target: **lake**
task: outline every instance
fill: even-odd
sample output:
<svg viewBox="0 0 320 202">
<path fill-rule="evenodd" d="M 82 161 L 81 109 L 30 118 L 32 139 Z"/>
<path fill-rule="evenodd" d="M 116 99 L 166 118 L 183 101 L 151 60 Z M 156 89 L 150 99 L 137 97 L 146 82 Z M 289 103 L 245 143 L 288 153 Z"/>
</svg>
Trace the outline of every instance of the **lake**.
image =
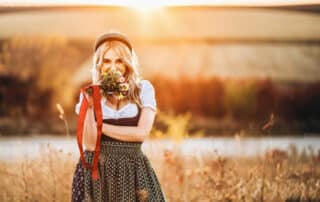
<svg viewBox="0 0 320 202">
<path fill-rule="evenodd" d="M 191 138 L 183 140 L 179 146 L 180 151 L 185 155 L 201 155 L 205 153 L 207 154 L 227 156 L 254 156 L 263 154 L 266 150 L 275 148 L 287 150 L 291 144 L 294 144 L 300 153 L 304 149 L 308 151 L 308 147 L 312 147 L 316 153 L 320 148 L 320 137 L 315 135 L 314 136 L 302 137 L 266 137 L 260 138 L 248 137 L 239 139 L 228 137 L 200 138 Z M 49 135 L 35 135 L 25 137 L 21 136 L 9 137 L 0 137 L 0 160 L 8 161 L 15 160 L 27 157 L 32 158 L 36 157 L 45 149 L 49 147 L 67 153 L 71 153 L 75 158 L 79 158 L 79 152 L 75 135 L 69 138 L 65 137 Z M 167 140 L 146 140 L 142 145 L 142 151 L 151 155 L 159 155 L 165 149 L 172 149 L 177 146 L 173 141 L 165 139 Z"/>
</svg>

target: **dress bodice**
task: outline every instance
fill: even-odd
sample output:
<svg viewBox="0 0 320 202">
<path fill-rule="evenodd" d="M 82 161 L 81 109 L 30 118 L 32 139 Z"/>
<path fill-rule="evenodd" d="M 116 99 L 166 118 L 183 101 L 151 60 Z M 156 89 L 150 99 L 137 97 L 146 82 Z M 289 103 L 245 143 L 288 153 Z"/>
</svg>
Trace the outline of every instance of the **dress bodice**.
<svg viewBox="0 0 320 202">
<path fill-rule="evenodd" d="M 102 111 L 103 119 L 120 119 L 124 118 L 133 117 L 137 115 L 138 114 L 139 106 L 135 103 L 129 103 L 124 106 L 118 110 L 116 110 L 110 107 L 105 104 L 106 98 L 102 96 L 101 103 L 101 107 Z M 143 107 L 148 107 L 157 112 L 157 104 L 155 96 L 155 92 L 154 88 L 152 84 L 149 80 L 141 80 L 140 84 L 141 90 L 140 95 L 141 103 Z M 79 114 L 81 104 L 83 97 L 82 93 L 80 93 L 79 97 L 79 101 L 75 106 L 75 110 L 76 114 Z"/>
<path fill-rule="evenodd" d="M 138 109 L 138 114 L 137 112 L 136 116 L 131 117 L 119 118 L 120 119 L 113 118 L 103 119 L 103 123 L 104 123 L 121 126 L 137 126 L 140 116 L 141 112 L 141 108 L 139 106 Z M 104 134 L 102 134 L 101 138 L 101 142 L 106 141 L 119 142 L 123 142 L 123 141 L 107 136 Z M 143 143 L 141 142 L 131 142 L 132 143 Z M 127 143 L 131 143 L 129 142 L 131 141 L 126 141 Z M 96 118 L 95 119 L 96 121 Z"/>
<path fill-rule="evenodd" d="M 103 122 L 115 125 L 124 126 L 136 126 L 140 118 L 141 110 L 140 106 L 135 103 L 129 103 L 118 110 L 113 109 L 105 104 L 105 99 L 103 96 L 101 100 L 101 105 Z M 149 80 L 140 80 L 140 85 L 141 89 L 140 96 L 142 107 L 147 107 L 157 112 L 157 104 L 155 96 L 155 92 L 154 88 L 152 84 Z M 101 138 L 101 142 L 108 141 L 116 142 L 121 144 L 125 142 L 102 134 Z M 75 106 L 75 111 L 78 116 L 80 109 L 81 103 L 83 99 L 82 93 L 80 93 L 78 102 Z M 135 143 L 141 144 L 142 143 L 136 142 L 130 142 Z"/>
</svg>

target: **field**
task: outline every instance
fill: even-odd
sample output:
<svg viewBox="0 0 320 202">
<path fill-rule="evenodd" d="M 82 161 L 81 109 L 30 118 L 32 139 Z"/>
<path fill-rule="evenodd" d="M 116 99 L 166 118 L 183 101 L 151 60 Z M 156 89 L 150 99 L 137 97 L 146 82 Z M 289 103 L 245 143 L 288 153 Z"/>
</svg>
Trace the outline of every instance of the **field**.
<svg viewBox="0 0 320 202">
<path fill-rule="evenodd" d="M 36 35 L 50 36 L 54 35 L 63 36 L 69 38 L 95 38 L 98 33 L 104 32 L 109 29 L 116 29 L 128 34 L 134 41 L 141 40 L 145 41 L 159 39 L 170 39 L 170 41 L 183 42 L 183 39 L 194 39 L 201 40 L 214 39 L 235 40 L 239 39 L 256 40 L 270 39 L 279 40 L 319 40 L 319 35 L 320 29 L 317 25 L 320 19 L 319 15 L 312 13 L 297 12 L 282 10 L 275 10 L 259 8 L 250 9 L 246 8 L 233 9 L 223 8 L 218 9 L 213 7 L 191 7 L 165 8 L 149 12 L 145 12 L 133 9 L 125 8 L 109 8 L 66 8 L 35 10 L 30 10 L 18 12 L 0 13 L 0 26 L 2 30 L 0 37 L 5 38 L 17 35 Z"/>
<path fill-rule="evenodd" d="M 157 175 L 165 194 L 170 202 L 192 201 L 290 201 L 320 200 L 320 151 L 310 146 L 302 150 L 298 149 L 298 145 L 292 144 L 286 149 L 273 148 L 267 150 L 263 153 L 250 156 L 230 156 L 222 155 L 217 149 L 205 154 L 201 149 L 187 153 L 183 151 L 181 144 L 183 139 L 190 137 L 203 137 L 203 131 L 199 130 L 191 133 L 187 131 L 190 121 L 190 114 L 177 116 L 161 114 L 160 118 L 165 124 L 165 132 L 152 128 L 149 140 L 155 140 L 142 149 L 150 161 Z M 49 144 L 41 144 L 38 157 L 32 158 L 24 154 L 22 160 L 14 159 L 10 161 L 0 161 L 0 176 L 1 180 L 0 187 L 0 201 L 70 201 L 72 178 L 76 163 L 79 157 L 79 153 L 70 152 L 70 148 L 59 149 Z M 234 140 L 241 144 L 247 134 L 241 132 L 234 135 Z M 169 138 L 172 142 L 172 147 L 168 147 L 156 139 Z"/>
<path fill-rule="evenodd" d="M 258 156 L 254 158 L 229 158 L 217 155 L 182 155 L 178 145 L 172 150 L 163 150 L 155 152 L 145 151 L 155 170 L 165 193 L 170 202 L 191 201 L 288 201 L 302 201 L 320 199 L 320 153 L 316 154 L 311 148 L 306 152 L 298 153 L 294 145 L 287 151 L 275 149 L 268 152 L 263 156 Z M 0 201 L 70 201 L 72 177 L 76 163 L 74 154 L 67 153 L 62 150 L 55 150 L 48 145 L 43 148 L 41 157 L 36 159 L 30 159 L 26 157 L 24 161 L 0 162 L 1 191 Z"/>
<path fill-rule="evenodd" d="M 62 8 L 2 13 L 0 15 L 1 39 L 8 38 L 32 36 L 37 37 L 57 37 L 70 40 L 75 39 L 87 41 L 88 50 L 97 35 L 111 29 L 122 31 L 128 35 L 135 46 L 141 62 L 141 71 L 146 77 L 159 74 L 176 78 L 181 74 L 194 75 L 203 74 L 207 76 L 236 77 L 269 77 L 274 79 L 299 80 L 313 81 L 319 79 L 319 42 L 320 30 L 318 25 L 320 21 L 320 15 L 313 13 L 253 8 L 232 9 L 224 8 L 197 7 L 193 8 L 183 7 L 179 8 L 165 8 L 151 12 L 144 12 L 126 8 Z M 91 64 L 91 57 L 82 59 L 84 65 L 79 68 L 84 68 L 83 73 L 87 74 Z M 88 78 L 77 74 L 77 77 Z M 173 54 L 175 59 L 171 59 Z"/>
<path fill-rule="evenodd" d="M 40 89 L 46 89 L 45 97 L 52 96 L 48 100 L 56 100 L 68 109 L 74 106 L 75 99 L 78 95 L 79 87 L 90 80 L 90 72 L 93 40 L 97 35 L 110 29 L 122 31 L 129 36 L 136 49 L 140 64 L 139 71 L 144 78 L 152 79 L 156 76 L 164 78 L 174 78 L 178 84 L 181 77 L 190 77 L 194 79 L 201 79 L 214 77 L 244 79 L 248 78 L 269 79 L 275 82 L 280 81 L 290 81 L 315 82 L 320 80 L 320 49 L 319 42 L 320 30 L 318 25 L 320 21 L 320 15 L 315 13 L 275 10 L 260 8 L 244 8 L 240 9 L 205 7 L 194 7 L 169 8 L 148 12 L 144 12 L 126 8 L 75 8 L 33 9 L 16 12 L 1 12 L 0 17 L 1 37 L 0 68 L 1 75 L 10 75 L 17 79 L 33 79 Z M 55 102 L 49 108 L 54 111 Z"/>
</svg>

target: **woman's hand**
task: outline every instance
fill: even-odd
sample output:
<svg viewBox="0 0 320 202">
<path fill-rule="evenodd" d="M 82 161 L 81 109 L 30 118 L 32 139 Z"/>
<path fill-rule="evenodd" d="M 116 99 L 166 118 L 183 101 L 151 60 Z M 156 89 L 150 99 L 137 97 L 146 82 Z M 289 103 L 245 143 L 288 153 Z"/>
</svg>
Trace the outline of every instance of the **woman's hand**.
<svg viewBox="0 0 320 202">
<path fill-rule="evenodd" d="M 103 135 L 109 136 L 116 139 L 124 141 L 135 141 L 142 142 L 148 137 L 153 126 L 154 121 L 156 112 L 148 107 L 143 107 L 141 113 L 137 126 L 120 126 L 104 123 L 103 124 L 102 129 Z"/>
</svg>

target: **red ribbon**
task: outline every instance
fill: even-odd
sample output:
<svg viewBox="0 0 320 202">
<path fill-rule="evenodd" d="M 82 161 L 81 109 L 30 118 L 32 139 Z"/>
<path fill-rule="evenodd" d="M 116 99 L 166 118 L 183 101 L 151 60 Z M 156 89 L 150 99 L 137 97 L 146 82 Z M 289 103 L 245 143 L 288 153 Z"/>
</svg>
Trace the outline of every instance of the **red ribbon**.
<svg viewBox="0 0 320 202">
<path fill-rule="evenodd" d="M 77 125 L 77 141 L 80 152 L 80 156 L 82 161 L 82 163 L 87 169 L 91 169 L 92 171 L 92 178 L 95 180 L 99 179 L 98 164 L 98 160 L 100 152 L 100 146 L 102 131 L 102 122 L 103 124 L 102 117 L 101 104 L 100 102 L 101 98 L 100 89 L 99 85 L 89 85 L 82 88 L 81 87 L 81 92 L 83 96 L 83 97 L 80 108 Z M 93 165 L 91 165 L 85 161 L 82 142 L 83 134 L 83 129 L 85 116 L 89 105 L 88 101 L 85 95 L 85 91 L 89 88 L 93 88 L 93 104 L 97 126 L 97 139 L 95 148 L 93 161 Z"/>
</svg>

